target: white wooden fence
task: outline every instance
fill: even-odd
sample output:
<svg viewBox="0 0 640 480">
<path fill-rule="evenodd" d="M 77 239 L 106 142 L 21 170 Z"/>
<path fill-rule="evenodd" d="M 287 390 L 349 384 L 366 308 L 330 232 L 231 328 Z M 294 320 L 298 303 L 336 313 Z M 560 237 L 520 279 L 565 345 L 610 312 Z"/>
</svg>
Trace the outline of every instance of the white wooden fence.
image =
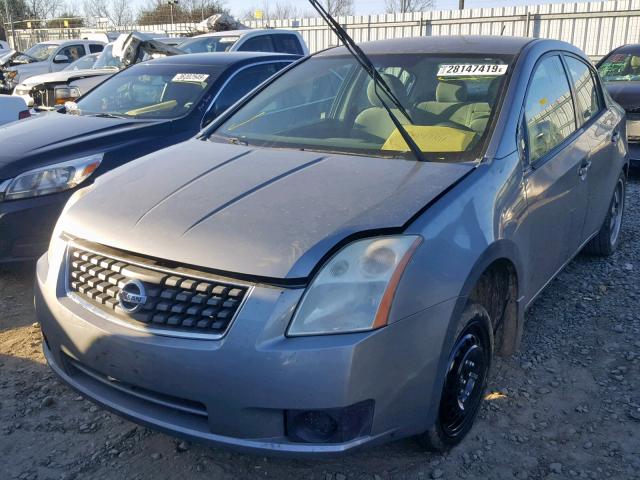
<svg viewBox="0 0 640 480">
<path fill-rule="evenodd" d="M 413 36 L 452 35 L 510 35 L 560 39 L 574 44 L 593 57 L 600 57 L 615 47 L 628 43 L 640 43 L 640 0 L 611 0 L 605 1 L 473 9 L 432 11 L 400 14 L 388 14 L 339 17 L 338 20 L 358 42 Z M 300 31 L 312 52 L 320 50 L 337 44 L 337 40 L 320 18 L 250 21 L 247 25 L 253 28 L 286 28 Z M 33 43 L 49 39 L 83 37 L 96 29 L 38 29 L 34 30 L 16 30 L 16 44 L 22 51 Z M 164 25 L 116 27 L 109 31 L 146 31 L 163 32 L 173 37 L 194 32 L 195 24 L 166 24 Z"/>
</svg>

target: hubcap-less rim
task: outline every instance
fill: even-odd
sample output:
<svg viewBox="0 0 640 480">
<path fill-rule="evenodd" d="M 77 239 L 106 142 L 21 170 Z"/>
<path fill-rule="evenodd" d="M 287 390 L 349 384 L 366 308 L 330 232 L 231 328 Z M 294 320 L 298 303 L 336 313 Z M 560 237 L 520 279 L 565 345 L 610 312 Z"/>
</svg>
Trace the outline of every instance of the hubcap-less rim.
<svg viewBox="0 0 640 480">
<path fill-rule="evenodd" d="M 611 204 L 610 217 L 610 239 L 611 245 L 615 245 L 618 239 L 621 228 L 624 205 L 624 183 L 622 179 L 619 179 Z"/>
<path fill-rule="evenodd" d="M 480 327 L 476 325 L 469 328 L 465 331 L 456 344 L 451 355 L 447 372 L 439 413 L 441 425 L 445 434 L 452 438 L 456 437 L 467 430 L 473 420 L 481 402 L 488 366 L 488 361 L 486 353 L 487 349 L 483 342 Z"/>
</svg>

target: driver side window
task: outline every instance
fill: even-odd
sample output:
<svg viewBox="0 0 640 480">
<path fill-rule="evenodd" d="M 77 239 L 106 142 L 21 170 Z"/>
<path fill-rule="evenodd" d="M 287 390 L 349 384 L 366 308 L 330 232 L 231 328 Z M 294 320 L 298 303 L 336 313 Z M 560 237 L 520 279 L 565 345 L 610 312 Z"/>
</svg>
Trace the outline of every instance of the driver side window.
<svg viewBox="0 0 640 480">
<path fill-rule="evenodd" d="M 560 144 L 576 130 L 575 112 L 569 83 L 563 66 L 559 56 L 549 56 L 539 62 L 533 74 L 529 87 L 525 103 L 524 120 L 524 126 L 530 164 L 535 163 Z"/>
<path fill-rule="evenodd" d="M 57 55 L 63 55 L 68 58 L 68 62 L 64 63 L 71 63 L 77 60 L 85 55 L 84 47 L 81 45 L 72 45 L 64 48 L 59 51 Z"/>
</svg>

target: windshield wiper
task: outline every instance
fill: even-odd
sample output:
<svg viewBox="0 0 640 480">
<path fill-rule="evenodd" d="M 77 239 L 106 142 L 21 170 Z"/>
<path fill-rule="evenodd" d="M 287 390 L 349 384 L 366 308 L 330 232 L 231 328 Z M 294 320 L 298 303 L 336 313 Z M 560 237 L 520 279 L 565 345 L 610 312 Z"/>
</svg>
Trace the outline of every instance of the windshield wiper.
<svg viewBox="0 0 640 480">
<path fill-rule="evenodd" d="M 374 91 L 381 104 L 387 112 L 398 131 L 418 161 L 428 161 L 424 156 L 422 152 L 400 121 L 378 91 L 378 86 L 383 92 L 389 98 L 406 119 L 412 122 L 411 117 L 393 92 L 391 88 L 380 74 L 370 59 L 360 48 L 344 29 L 326 10 L 317 0 L 309 0 L 310 3 L 340 40 L 365 71 L 372 79 L 374 83 Z"/>
<path fill-rule="evenodd" d="M 101 112 L 103 113 L 90 114 L 86 116 L 97 117 L 108 118 L 125 119 L 130 118 L 130 117 L 123 115 L 119 115 L 111 113 L 105 112 Z"/>
</svg>

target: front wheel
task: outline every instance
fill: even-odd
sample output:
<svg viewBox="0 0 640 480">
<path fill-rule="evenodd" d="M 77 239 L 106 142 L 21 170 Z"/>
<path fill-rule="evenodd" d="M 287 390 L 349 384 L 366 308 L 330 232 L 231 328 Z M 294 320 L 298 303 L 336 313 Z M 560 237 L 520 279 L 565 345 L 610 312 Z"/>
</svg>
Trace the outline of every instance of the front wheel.
<svg viewBox="0 0 640 480">
<path fill-rule="evenodd" d="M 619 243 L 623 216 L 625 204 L 626 182 L 626 177 L 623 171 L 620 176 L 617 182 L 607 215 L 601 228 L 597 235 L 586 245 L 585 252 L 590 254 L 602 256 L 608 256 L 614 253 Z"/>
<path fill-rule="evenodd" d="M 439 407 L 437 421 L 433 428 L 423 434 L 419 439 L 428 450 L 442 452 L 447 450 L 460 443 L 471 428 L 480 408 L 486 387 L 488 375 L 493 354 L 493 336 L 490 318 L 486 310 L 479 304 L 470 304 L 465 308 L 460 323 L 459 332 L 449 357 Z"/>
</svg>

